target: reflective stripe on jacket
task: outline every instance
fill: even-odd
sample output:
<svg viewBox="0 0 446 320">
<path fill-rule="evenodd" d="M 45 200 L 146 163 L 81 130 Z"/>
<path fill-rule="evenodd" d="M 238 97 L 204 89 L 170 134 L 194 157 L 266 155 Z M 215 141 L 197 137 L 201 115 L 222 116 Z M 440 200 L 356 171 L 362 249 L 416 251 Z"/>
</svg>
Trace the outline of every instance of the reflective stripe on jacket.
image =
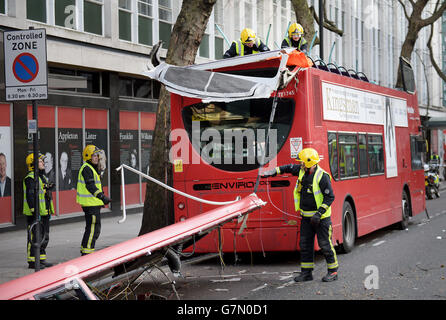
<svg viewBox="0 0 446 320">
<path fill-rule="evenodd" d="M 43 187 L 43 183 L 41 178 L 39 175 L 39 193 L 38 197 L 39 201 L 39 206 L 40 214 L 41 216 L 48 215 L 48 210 L 46 205 L 45 194 L 46 192 Z M 34 214 L 30 207 L 29 207 L 26 194 L 26 186 L 25 181 L 28 177 L 34 180 L 34 171 L 30 171 L 24 179 L 23 182 L 24 201 L 23 206 L 23 214 L 28 216 L 32 216 Z M 51 207 L 50 213 L 54 213 L 54 208 L 52 199 L 50 203 Z"/>
<path fill-rule="evenodd" d="M 244 56 L 244 46 L 241 42 L 241 40 L 236 40 L 238 41 L 234 41 L 236 45 L 236 52 L 238 56 Z M 257 48 L 260 46 L 260 39 L 256 39 L 256 44 L 255 44 Z M 255 54 L 260 52 L 261 51 L 257 51 L 253 49 L 252 54 Z"/>
<path fill-rule="evenodd" d="M 302 181 L 305 171 L 302 166 L 300 170 L 299 174 L 294 191 L 294 195 L 295 211 L 301 211 L 301 215 L 304 217 L 310 217 L 314 215 L 314 213 L 318 212 L 317 210 L 313 211 L 304 211 L 300 209 L 300 201 L 302 185 Z M 316 204 L 317 208 L 321 207 L 324 199 L 322 192 L 320 188 L 319 183 L 322 178 L 323 174 L 326 173 L 323 169 L 318 166 L 313 178 L 312 189 Z M 331 216 L 331 206 L 326 209 L 326 213 L 322 214 L 321 219 Z M 331 175 L 330 178 L 331 181 Z"/>
<path fill-rule="evenodd" d="M 102 192 L 102 187 L 99 174 L 96 171 L 88 162 L 84 162 L 84 163 L 79 171 L 78 177 L 77 188 L 76 202 L 83 207 L 98 206 L 102 206 L 104 205 L 103 201 L 97 198 L 96 195 L 100 192 Z M 96 187 L 98 190 L 95 195 L 91 194 L 86 187 L 86 183 L 82 174 L 82 172 L 87 166 L 92 170 Z"/>
</svg>

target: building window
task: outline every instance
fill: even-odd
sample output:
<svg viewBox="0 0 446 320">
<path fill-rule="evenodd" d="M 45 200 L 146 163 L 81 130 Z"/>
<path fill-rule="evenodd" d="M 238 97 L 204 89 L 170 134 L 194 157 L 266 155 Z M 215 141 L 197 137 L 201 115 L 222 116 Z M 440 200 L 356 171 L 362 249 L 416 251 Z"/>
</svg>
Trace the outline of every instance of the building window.
<svg viewBox="0 0 446 320">
<path fill-rule="evenodd" d="M 72 88 L 56 89 L 59 90 L 66 91 L 87 93 L 96 94 L 102 94 L 101 89 L 101 76 L 100 72 L 78 70 L 53 67 L 48 68 L 50 74 L 82 77 L 86 79 L 87 83 L 87 88 Z"/>
<path fill-rule="evenodd" d="M 153 91 L 156 91 L 153 84 L 153 81 L 144 79 L 140 79 L 121 77 L 119 79 L 120 84 L 119 89 L 119 96 L 124 97 L 128 97 L 148 99 L 155 99 L 159 96 Z"/>
<path fill-rule="evenodd" d="M 153 44 L 152 32 L 153 28 L 153 21 L 152 23 L 153 11 L 152 0 L 139 0 L 138 3 L 138 41 L 140 44 L 151 45 Z"/>
<path fill-rule="evenodd" d="M 0 0 L 0 14 L 6 14 L 6 5 L 5 1 L 7 0 Z"/>
<path fill-rule="evenodd" d="M 55 25 L 72 29 L 76 29 L 76 0 L 59 0 L 55 2 L 54 12 L 55 16 Z"/>
<path fill-rule="evenodd" d="M 159 39 L 163 41 L 163 48 L 168 48 L 170 40 L 171 35 L 172 21 L 172 0 L 159 0 Z"/>
<path fill-rule="evenodd" d="M 224 24 L 223 17 L 224 10 L 223 7 L 223 2 L 221 1 L 217 1 L 214 6 L 214 22 L 215 26 L 214 27 L 214 55 L 215 59 L 222 59 L 224 52 L 224 42 L 223 37 L 218 28 L 223 32 L 223 22 Z"/>
<path fill-rule="evenodd" d="M 26 2 L 27 14 L 27 19 L 28 19 L 41 22 L 46 23 L 47 19 L 46 4 L 46 0 L 27 0 Z"/>
<path fill-rule="evenodd" d="M 208 58 L 210 57 L 209 42 L 209 35 L 207 34 L 203 34 L 202 40 L 199 49 L 199 55 L 202 57 Z"/>
<path fill-rule="evenodd" d="M 95 34 L 102 35 L 103 16 L 102 14 L 103 4 L 103 0 L 84 0 L 84 31 Z"/>
<path fill-rule="evenodd" d="M 132 28 L 132 23 L 131 19 L 132 15 L 131 8 L 131 0 L 119 0 L 119 39 L 130 41 L 132 40 L 131 32 Z"/>
</svg>

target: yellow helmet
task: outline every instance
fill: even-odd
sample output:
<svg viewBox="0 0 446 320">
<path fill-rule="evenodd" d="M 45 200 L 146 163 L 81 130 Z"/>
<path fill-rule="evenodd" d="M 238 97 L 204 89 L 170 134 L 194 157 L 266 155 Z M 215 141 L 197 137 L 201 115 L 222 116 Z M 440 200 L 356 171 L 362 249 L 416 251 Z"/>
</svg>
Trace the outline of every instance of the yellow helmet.
<svg viewBox="0 0 446 320">
<path fill-rule="evenodd" d="M 288 34 L 291 39 L 292 35 L 302 35 L 304 33 L 304 29 L 303 28 L 300 24 L 296 23 L 292 23 L 294 24 L 291 24 L 288 30 Z"/>
<path fill-rule="evenodd" d="M 305 148 L 299 152 L 297 161 L 302 161 L 304 164 L 306 168 L 310 168 L 320 162 L 320 159 L 318 153 L 315 149 L 311 148 Z"/>
<path fill-rule="evenodd" d="M 87 145 L 84 149 L 82 155 L 83 157 L 83 161 L 91 160 L 92 155 L 93 155 L 100 152 L 101 150 L 94 145 Z"/>
<path fill-rule="evenodd" d="M 34 169 L 34 153 L 30 153 L 26 158 L 26 164 L 28 168 L 28 171 L 33 171 Z M 39 153 L 38 160 L 42 159 L 43 161 L 45 157 L 43 154 Z"/>
<path fill-rule="evenodd" d="M 256 37 L 256 35 L 254 31 L 248 28 L 245 28 L 241 33 L 241 41 L 243 44 L 248 43 L 254 42 Z"/>
</svg>

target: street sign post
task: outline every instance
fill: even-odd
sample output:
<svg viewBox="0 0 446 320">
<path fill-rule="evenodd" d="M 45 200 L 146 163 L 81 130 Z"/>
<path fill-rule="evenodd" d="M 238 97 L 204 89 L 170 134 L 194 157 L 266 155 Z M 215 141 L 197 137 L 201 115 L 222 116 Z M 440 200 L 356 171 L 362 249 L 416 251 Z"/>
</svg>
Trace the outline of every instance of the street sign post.
<svg viewBox="0 0 446 320">
<path fill-rule="evenodd" d="M 48 99 L 47 51 L 46 50 L 46 29 L 29 29 L 31 30 L 8 31 L 4 31 L 5 78 L 6 94 L 6 101 L 37 100 Z"/>
<path fill-rule="evenodd" d="M 38 115 L 37 100 L 41 100 L 48 99 L 47 49 L 46 40 L 46 30 L 30 28 L 29 30 L 8 31 L 4 32 L 4 49 L 5 63 L 4 67 L 5 73 L 6 101 L 17 101 L 32 100 L 32 112 L 33 120 L 28 133 L 32 133 L 33 139 L 34 167 L 34 223 L 29 227 L 30 239 L 33 239 L 34 255 L 35 260 L 34 265 L 36 272 L 40 270 L 41 229 L 39 195 L 40 188 L 39 169 L 38 130 Z M 34 227 L 35 237 L 31 237 Z"/>
</svg>

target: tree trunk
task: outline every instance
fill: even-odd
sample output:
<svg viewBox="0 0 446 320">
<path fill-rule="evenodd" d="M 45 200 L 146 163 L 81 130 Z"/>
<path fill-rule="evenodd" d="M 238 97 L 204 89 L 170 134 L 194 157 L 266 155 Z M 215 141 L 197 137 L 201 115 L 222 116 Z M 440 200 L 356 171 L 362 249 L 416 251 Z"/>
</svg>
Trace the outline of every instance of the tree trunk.
<svg viewBox="0 0 446 320">
<path fill-rule="evenodd" d="M 216 0 L 189 0 L 183 1 L 181 10 L 172 31 L 171 37 L 166 59 L 166 63 L 181 66 L 193 64 L 211 13 Z M 170 117 L 170 93 L 162 86 L 159 99 L 157 115 L 150 160 L 150 176 L 171 186 L 173 185 L 172 165 L 169 161 L 169 152 L 171 145 L 169 139 L 169 135 L 171 130 Z M 153 183 L 149 182 L 147 184 L 142 222 L 139 235 L 141 235 L 173 223 L 173 193 Z"/>
</svg>

